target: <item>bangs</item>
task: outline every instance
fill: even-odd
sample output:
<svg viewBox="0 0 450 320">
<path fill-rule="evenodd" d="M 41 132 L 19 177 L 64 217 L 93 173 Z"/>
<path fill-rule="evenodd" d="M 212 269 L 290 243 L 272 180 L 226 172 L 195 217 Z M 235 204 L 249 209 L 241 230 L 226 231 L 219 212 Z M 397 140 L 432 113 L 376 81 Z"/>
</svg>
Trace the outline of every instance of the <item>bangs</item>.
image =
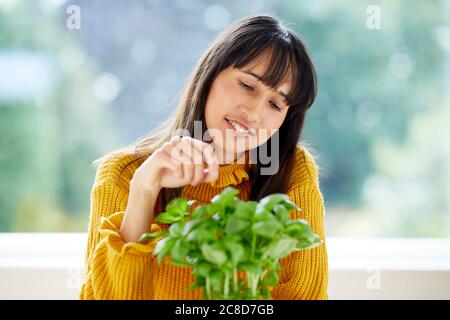
<svg viewBox="0 0 450 320">
<path fill-rule="evenodd" d="M 269 54 L 270 58 L 266 69 L 262 75 L 260 80 L 266 85 L 275 90 L 288 81 L 291 85 L 290 92 L 286 93 L 287 97 L 286 101 L 289 106 L 306 105 L 311 94 L 311 88 L 315 88 L 315 84 L 311 84 L 316 80 L 308 74 L 308 61 L 304 60 L 298 53 L 292 43 L 282 39 L 275 39 L 270 43 L 263 41 L 249 45 L 244 45 L 245 48 L 253 48 L 250 50 L 240 50 L 231 63 L 234 67 L 241 68 L 251 66 L 259 60 L 264 54 Z"/>
</svg>

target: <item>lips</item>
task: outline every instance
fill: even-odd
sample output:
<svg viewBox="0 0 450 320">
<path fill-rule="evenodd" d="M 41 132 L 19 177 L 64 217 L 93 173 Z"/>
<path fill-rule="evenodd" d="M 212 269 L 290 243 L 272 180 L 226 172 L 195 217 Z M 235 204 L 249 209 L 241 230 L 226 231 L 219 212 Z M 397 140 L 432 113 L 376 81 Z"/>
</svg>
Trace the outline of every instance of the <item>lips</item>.
<svg viewBox="0 0 450 320">
<path fill-rule="evenodd" d="M 243 134 L 247 134 L 251 136 L 256 134 L 254 129 L 249 127 L 241 122 L 232 119 L 226 118 L 225 119 L 230 128 L 234 129 L 240 133 Z"/>
<path fill-rule="evenodd" d="M 250 127 L 249 126 L 245 124 L 240 121 L 229 118 L 224 118 L 230 121 L 236 122 L 239 125 L 246 130 L 249 131 Z"/>
</svg>

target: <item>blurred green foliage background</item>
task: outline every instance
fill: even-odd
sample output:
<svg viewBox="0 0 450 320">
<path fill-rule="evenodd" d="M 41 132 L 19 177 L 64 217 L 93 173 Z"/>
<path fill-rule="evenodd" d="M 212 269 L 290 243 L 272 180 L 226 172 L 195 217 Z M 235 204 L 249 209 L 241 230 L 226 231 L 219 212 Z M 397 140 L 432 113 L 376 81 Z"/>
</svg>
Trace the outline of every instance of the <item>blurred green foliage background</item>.
<svg viewBox="0 0 450 320">
<path fill-rule="evenodd" d="M 444 1 L 237 1 L 126 1 L 1 0 L 0 9 L 0 232 L 49 231 L 67 232 L 87 230 L 90 190 L 96 173 L 90 162 L 110 150 L 123 146 L 153 130 L 171 111 L 192 68 L 211 40 L 232 22 L 245 16 L 262 13 L 274 15 L 300 35 L 313 57 L 319 76 L 318 97 L 307 117 L 303 139 L 312 146 L 321 169 L 320 184 L 325 199 L 328 236 L 381 237 L 450 237 L 450 1 Z M 80 30 L 67 27 L 69 5 L 79 6 L 81 19 Z M 373 16 L 373 4 L 380 20 L 379 28 L 372 28 L 368 22 Z"/>
</svg>

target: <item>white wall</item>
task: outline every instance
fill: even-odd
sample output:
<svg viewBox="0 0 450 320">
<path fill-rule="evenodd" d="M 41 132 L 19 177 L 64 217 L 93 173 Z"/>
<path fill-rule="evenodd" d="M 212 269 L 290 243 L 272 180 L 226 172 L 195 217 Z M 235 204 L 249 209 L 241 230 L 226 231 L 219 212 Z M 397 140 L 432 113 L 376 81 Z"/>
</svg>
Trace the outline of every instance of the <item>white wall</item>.
<svg viewBox="0 0 450 320">
<path fill-rule="evenodd" d="M 328 238 L 329 270 L 329 299 L 450 299 L 450 239 L 356 239 Z M 84 253 L 86 241 L 86 234 L 80 233 L 17 233 L 15 234 L 0 234 L 0 299 L 76 299 L 82 282 L 82 269 L 84 265 Z"/>
</svg>

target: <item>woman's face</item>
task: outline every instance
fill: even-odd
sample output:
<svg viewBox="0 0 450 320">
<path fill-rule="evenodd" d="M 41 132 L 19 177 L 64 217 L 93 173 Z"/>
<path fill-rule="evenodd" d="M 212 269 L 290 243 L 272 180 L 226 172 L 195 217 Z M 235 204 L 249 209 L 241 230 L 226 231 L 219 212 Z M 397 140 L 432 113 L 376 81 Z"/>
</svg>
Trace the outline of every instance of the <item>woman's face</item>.
<svg viewBox="0 0 450 320">
<path fill-rule="evenodd" d="M 221 71 L 213 81 L 207 101 L 205 112 L 206 125 L 216 151 L 217 156 L 221 164 L 232 162 L 247 150 L 253 149 L 266 142 L 281 126 L 286 116 L 289 107 L 284 97 L 290 90 L 290 85 L 288 81 L 275 90 L 265 85 L 258 79 L 268 67 L 269 58 L 265 54 L 258 61 L 241 69 L 229 67 Z"/>
</svg>

